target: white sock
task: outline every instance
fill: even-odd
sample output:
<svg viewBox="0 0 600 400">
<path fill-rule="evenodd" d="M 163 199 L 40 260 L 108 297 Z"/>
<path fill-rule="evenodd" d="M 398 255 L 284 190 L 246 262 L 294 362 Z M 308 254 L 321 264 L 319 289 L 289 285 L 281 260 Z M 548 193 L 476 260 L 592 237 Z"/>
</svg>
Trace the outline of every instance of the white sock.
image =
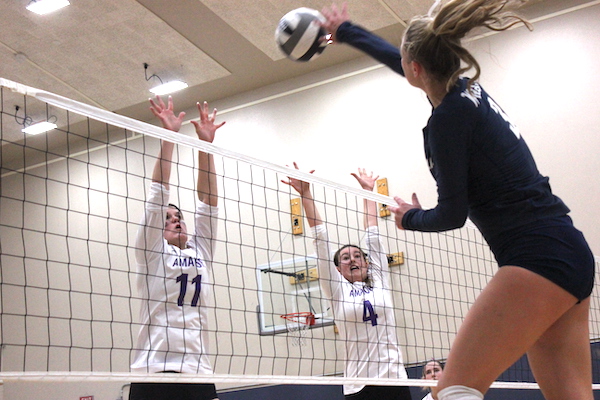
<svg viewBox="0 0 600 400">
<path fill-rule="evenodd" d="M 444 389 L 439 391 L 437 395 L 438 400 L 482 400 L 484 397 L 482 393 L 475 389 L 464 386 L 456 385 L 454 386 L 450 386 Z"/>
</svg>

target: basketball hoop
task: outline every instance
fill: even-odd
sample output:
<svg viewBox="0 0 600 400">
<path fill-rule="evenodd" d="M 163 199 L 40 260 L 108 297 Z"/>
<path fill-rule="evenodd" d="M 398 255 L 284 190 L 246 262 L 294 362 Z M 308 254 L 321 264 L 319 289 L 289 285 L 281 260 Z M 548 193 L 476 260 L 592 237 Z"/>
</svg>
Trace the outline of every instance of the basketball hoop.
<svg viewBox="0 0 600 400">
<path fill-rule="evenodd" d="M 289 334 L 292 339 L 292 346 L 304 346 L 306 343 L 306 337 L 309 327 L 315 324 L 315 315 L 311 312 L 296 312 L 281 315 L 281 318 L 285 319 L 287 329 Z"/>
</svg>

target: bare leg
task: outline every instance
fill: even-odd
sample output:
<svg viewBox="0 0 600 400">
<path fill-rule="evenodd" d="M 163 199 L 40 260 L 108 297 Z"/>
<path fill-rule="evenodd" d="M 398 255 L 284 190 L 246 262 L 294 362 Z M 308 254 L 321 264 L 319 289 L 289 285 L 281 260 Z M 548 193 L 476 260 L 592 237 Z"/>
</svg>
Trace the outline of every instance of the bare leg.
<svg viewBox="0 0 600 400">
<path fill-rule="evenodd" d="M 452 385 L 462 385 L 485 393 L 496 378 L 526 352 L 564 315 L 576 305 L 577 299 L 569 293 L 543 277 L 520 267 L 506 266 L 500 268 L 494 277 L 482 292 L 469 311 L 458 333 L 450 351 L 443 375 L 439 381 L 436 391 Z M 579 312 L 578 317 L 576 329 L 587 330 L 587 318 L 583 318 Z M 549 335 L 547 341 L 557 345 L 569 344 L 580 341 L 579 337 L 572 339 L 565 338 L 563 344 L 558 343 Z M 552 363 L 560 364 L 566 362 L 556 350 Z M 564 385 L 574 385 L 571 381 L 556 376 L 552 377 Z M 576 317 L 569 318 L 565 316 L 570 322 Z M 551 355 L 538 349 L 542 354 Z M 591 378 L 589 384 L 591 389 Z"/>
<path fill-rule="evenodd" d="M 546 400 L 573 399 L 593 399 L 593 393 L 591 389 L 592 373 L 588 323 L 589 315 L 590 299 L 588 298 L 572 308 L 559 319 L 555 324 L 551 326 L 528 352 L 529 362 Z"/>
</svg>

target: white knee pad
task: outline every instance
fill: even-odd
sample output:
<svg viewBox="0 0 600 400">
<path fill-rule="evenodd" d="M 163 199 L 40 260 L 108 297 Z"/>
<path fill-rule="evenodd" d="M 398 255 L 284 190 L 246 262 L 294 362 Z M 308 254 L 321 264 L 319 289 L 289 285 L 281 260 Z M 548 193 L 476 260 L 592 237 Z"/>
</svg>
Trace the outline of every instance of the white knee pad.
<svg viewBox="0 0 600 400">
<path fill-rule="evenodd" d="M 482 393 L 475 389 L 464 386 L 456 385 L 454 386 L 450 386 L 444 389 L 439 391 L 437 395 L 438 400 L 482 400 L 484 397 Z"/>
</svg>

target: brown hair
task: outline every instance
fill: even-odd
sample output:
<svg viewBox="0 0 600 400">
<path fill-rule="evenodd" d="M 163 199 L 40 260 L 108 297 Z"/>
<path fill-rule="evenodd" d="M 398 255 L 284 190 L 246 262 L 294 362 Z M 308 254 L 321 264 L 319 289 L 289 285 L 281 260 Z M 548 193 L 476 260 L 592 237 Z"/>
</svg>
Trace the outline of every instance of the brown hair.
<svg viewBox="0 0 600 400">
<path fill-rule="evenodd" d="M 468 87 L 480 77 L 480 66 L 474 57 L 461 45 L 461 39 L 472 30 L 478 27 L 483 27 L 496 31 L 504 31 L 519 23 L 523 23 L 528 29 L 532 29 L 531 24 L 510 10 L 517 8 L 528 0 L 451 0 L 436 2 L 427 16 L 419 16 L 411 19 L 404 35 L 403 46 L 409 57 L 409 61 L 417 61 L 435 79 L 441 82 L 446 82 L 446 90 L 450 90 L 460 75 L 472 68 L 476 69 L 473 77 L 469 79 Z M 465 64 L 461 68 L 461 61 Z"/>
<path fill-rule="evenodd" d="M 170 203 L 169 202 L 168 207 L 170 207 L 176 209 L 178 212 L 180 217 L 178 218 L 181 220 L 183 220 L 183 214 L 181 210 L 177 205 Z"/>
</svg>

